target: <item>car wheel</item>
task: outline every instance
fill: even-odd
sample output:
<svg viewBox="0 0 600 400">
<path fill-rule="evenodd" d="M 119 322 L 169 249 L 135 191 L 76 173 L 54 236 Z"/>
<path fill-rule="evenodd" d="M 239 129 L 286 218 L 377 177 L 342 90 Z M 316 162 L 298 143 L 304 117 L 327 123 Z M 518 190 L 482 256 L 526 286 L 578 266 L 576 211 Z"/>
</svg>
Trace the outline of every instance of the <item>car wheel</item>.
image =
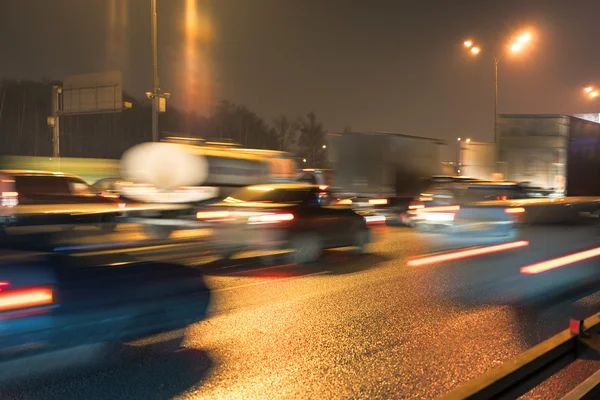
<svg viewBox="0 0 600 400">
<path fill-rule="evenodd" d="M 174 229 L 172 227 L 159 225 L 143 225 L 143 230 L 146 235 L 153 238 L 162 239 L 166 239 L 170 237 Z"/>
<path fill-rule="evenodd" d="M 368 246 L 370 242 L 370 233 L 366 227 L 360 227 L 356 229 L 355 228 L 353 236 L 352 246 L 355 247 L 354 254 L 359 255 L 365 254 L 367 252 Z"/>
<path fill-rule="evenodd" d="M 286 253 L 286 263 L 291 264 L 306 264 L 314 262 L 320 258 L 322 251 L 322 246 L 318 235 L 312 233 L 298 234 L 290 240 L 290 252 Z"/>
</svg>

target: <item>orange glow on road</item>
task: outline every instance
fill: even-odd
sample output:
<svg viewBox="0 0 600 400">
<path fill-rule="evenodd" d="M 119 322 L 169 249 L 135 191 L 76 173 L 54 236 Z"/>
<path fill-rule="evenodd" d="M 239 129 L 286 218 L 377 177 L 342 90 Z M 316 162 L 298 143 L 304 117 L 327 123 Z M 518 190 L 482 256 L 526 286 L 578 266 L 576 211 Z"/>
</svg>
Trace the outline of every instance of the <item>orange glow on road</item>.
<svg viewBox="0 0 600 400">
<path fill-rule="evenodd" d="M 53 303 L 53 297 L 52 290 L 48 288 L 36 288 L 32 289 L 28 289 L 5 292 L 0 295 L 0 311 L 7 311 L 16 309 L 47 305 Z"/>
<path fill-rule="evenodd" d="M 529 246 L 529 241 L 517 241 L 508 243 L 471 249 L 459 251 L 411 260 L 407 264 L 408 266 L 415 267 L 456 260 L 482 255 L 503 251 Z"/>
<path fill-rule="evenodd" d="M 600 256 L 600 247 L 553 259 L 523 267 L 520 270 L 521 274 L 536 274 L 585 260 L 595 257 Z"/>
</svg>

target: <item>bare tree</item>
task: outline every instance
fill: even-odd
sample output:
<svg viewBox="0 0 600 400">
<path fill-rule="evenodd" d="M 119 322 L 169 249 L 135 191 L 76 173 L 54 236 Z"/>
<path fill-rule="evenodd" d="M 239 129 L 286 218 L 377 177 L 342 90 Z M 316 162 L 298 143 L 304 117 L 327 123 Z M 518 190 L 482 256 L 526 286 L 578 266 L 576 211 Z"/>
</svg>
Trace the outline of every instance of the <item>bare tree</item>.
<svg viewBox="0 0 600 400">
<path fill-rule="evenodd" d="M 322 122 L 317 121 L 316 115 L 313 112 L 309 112 L 305 118 L 301 120 L 300 127 L 300 136 L 299 143 L 304 154 L 306 154 L 308 163 L 311 167 L 317 167 L 324 166 L 325 160 L 325 132 L 323 128 Z"/>
<path fill-rule="evenodd" d="M 295 144 L 298 131 L 300 127 L 300 121 L 290 121 L 286 116 L 282 115 L 273 121 L 273 127 L 276 137 L 277 137 L 278 149 L 284 151 L 290 151 L 292 146 Z"/>
</svg>

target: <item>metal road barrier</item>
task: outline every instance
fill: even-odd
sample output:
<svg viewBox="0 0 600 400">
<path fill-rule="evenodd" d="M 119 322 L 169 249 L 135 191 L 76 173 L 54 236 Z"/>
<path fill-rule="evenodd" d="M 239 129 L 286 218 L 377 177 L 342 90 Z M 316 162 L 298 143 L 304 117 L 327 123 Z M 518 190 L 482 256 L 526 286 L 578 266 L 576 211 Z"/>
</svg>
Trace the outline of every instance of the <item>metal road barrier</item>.
<svg viewBox="0 0 600 400">
<path fill-rule="evenodd" d="M 570 328 L 528 350 L 497 368 L 493 369 L 451 392 L 443 398 L 448 400 L 469 399 L 514 399 L 524 394 L 564 368 L 581 356 L 584 351 L 597 349 L 600 342 L 600 313 L 582 321 L 571 321 Z M 598 371 L 570 392 L 563 400 L 600 398 L 600 371 Z"/>
</svg>

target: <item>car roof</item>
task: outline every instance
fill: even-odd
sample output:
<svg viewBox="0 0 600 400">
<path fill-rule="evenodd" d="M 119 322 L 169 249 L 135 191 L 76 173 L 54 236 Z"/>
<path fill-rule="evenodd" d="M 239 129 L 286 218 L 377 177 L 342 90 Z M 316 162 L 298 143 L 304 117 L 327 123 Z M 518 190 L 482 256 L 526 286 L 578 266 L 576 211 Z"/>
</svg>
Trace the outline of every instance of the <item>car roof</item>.
<svg viewBox="0 0 600 400">
<path fill-rule="evenodd" d="M 80 177 L 72 174 L 60 172 L 41 171 L 33 170 L 0 170 L 0 174 L 15 176 L 36 176 L 59 177 L 63 177 L 74 178 L 84 180 Z"/>
</svg>

